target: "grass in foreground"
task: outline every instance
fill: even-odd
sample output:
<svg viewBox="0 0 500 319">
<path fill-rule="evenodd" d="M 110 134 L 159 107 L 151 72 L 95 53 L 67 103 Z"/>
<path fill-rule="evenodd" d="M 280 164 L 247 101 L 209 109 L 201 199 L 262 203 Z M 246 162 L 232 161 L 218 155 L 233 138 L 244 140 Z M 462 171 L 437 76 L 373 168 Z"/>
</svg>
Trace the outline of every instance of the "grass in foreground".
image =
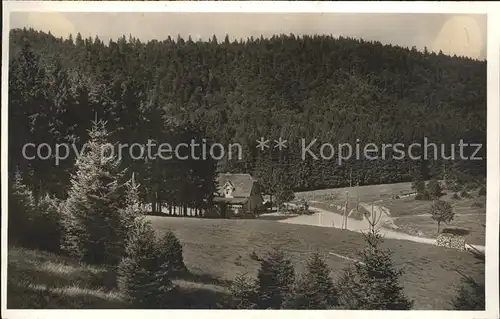
<svg viewBox="0 0 500 319">
<path fill-rule="evenodd" d="M 46 252 L 14 247 L 9 247 L 8 256 L 8 287 L 7 308 L 122 308 L 124 305 L 118 292 L 111 288 L 110 280 L 112 276 L 106 267 L 92 266 L 76 262 L 72 259 Z"/>
<path fill-rule="evenodd" d="M 349 258 L 357 258 L 356 251 L 364 247 L 364 242 L 361 234 L 332 228 L 319 227 L 254 220 L 209 220 L 185 218 L 149 217 L 158 233 L 170 229 L 175 233 L 183 244 L 185 262 L 188 268 L 195 273 L 204 273 L 223 282 L 234 279 L 238 274 L 247 273 L 252 276 L 257 275 L 258 263 L 250 255 L 254 252 L 260 255 L 274 247 L 280 247 L 288 253 L 295 265 L 297 272 L 302 272 L 306 261 L 312 252 L 317 251 L 324 256 L 334 276 L 338 276 L 351 261 L 328 254 L 332 252 Z M 384 246 L 393 250 L 395 266 L 403 267 L 405 272 L 401 280 L 405 288 L 405 292 L 410 298 L 415 299 L 415 309 L 451 309 L 450 299 L 454 296 L 461 277 L 454 268 L 478 278 L 484 277 L 484 265 L 479 265 L 470 253 L 407 241 L 385 239 Z M 217 286 L 224 286 L 216 282 L 209 282 Z"/>
<path fill-rule="evenodd" d="M 111 309 L 129 308 L 113 284 L 113 276 L 110 270 L 103 266 L 93 266 L 81 263 L 69 258 L 46 252 L 16 247 L 10 247 L 8 253 L 8 290 L 7 308 L 12 309 Z M 179 290 L 182 295 L 181 302 L 176 308 L 188 309 L 190 308 L 207 309 L 220 307 L 219 303 L 224 302 L 228 297 L 227 287 L 228 283 L 208 275 L 196 274 L 188 274 L 172 281 L 179 286 Z"/>
<path fill-rule="evenodd" d="M 172 229 L 183 245 L 185 263 L 191 273 L 185 277 L 174 280 L 183 295 L 182 302 L 176 308 L 218 308 L 228 296 L 229 283 L 239 274 L 246 273 L 255 277 L 259 263 L 250 256 L 253 251 L 259 255 L 279 245 L 289 254 L 298 272 L 302 272 L 306 261 L 312 252 L 317 251 L 325 257 L 335 279 L 351 261 L 328 254 L 332 252 L 347 257 L 356 258 L 355 252 L 365 246 L 361 234 L 336 229 L 253 220 L 211 220 L 205 219 L 157 217 L 148 217 L 159 233 Z M 65 257 L 43 252 L 11 247 L 8 253 L 8 308 L 127 308 L 118 292 L 111 283 L 109 271 L 104 267 L 85 265 Z M 405 273 L 401 279 L 407 295 L 415 301 L 415 309 L 451 309 L 450 299 L 454 296 L 461 277 L 454 269 L 478 278 L 484 277 L 484 265 L 477 264 L 474 258 L 469 253 L 405 241 L 386 239 L 384 246 L 393 249 L 395 266 L 404 267 Z"/>
</svg>

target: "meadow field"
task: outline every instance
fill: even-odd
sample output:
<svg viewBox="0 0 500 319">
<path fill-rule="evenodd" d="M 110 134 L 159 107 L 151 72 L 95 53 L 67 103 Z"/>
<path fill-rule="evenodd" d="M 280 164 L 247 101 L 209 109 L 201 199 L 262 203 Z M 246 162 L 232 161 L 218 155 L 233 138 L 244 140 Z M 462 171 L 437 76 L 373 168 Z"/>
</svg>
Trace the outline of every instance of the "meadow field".
<svg viewBox="0 0 500 319">
<path fill-rule="evenodd" d="M 352 262 L 339 256 L 356 259 L 356 252 L 364 247 L 363 237 L 359 233 L 331 228 L 308 226 L 256 220 L 224 220 L 150 216 L 150 220 L 159 234 L 171 229 L 183 244 L 185 262 L 191 274 L 174 280 L 189 297 L 185 304 L 178 307 L 211 308 L 221 307 L 220 302 L 227 295 L 230 282 L 239 274 L 257 275 L 258 262 L 251 257 L 253 253 L 259 255 L 277 247 L 284 249 L 292 259 L 297 272 L 301 272 L 309 255 L 316 251 L 323 255 L 332 272 L 332 277 L 335 278 Z M 8 280 L 8 308 L 33 307 L 34 304 L 49 308 L 120 308 L 124 305 L 118 292 L 106 286 L 107 268 L 80 264 L 70 259 L 47 253 L 14 247 L 9 249 Z M 383 245 L 393 251 L 393 259 L 396 265 L 404 270 L 402 281 L 406 294 L 415 301 L 415 309 L 450 309 L 449 301 L 455 294 L 461 278 L 459 271 L 477 278 L 484 276 L 484 267 L 476 261 L 470 253 L 402 240 L 386 239 Z"/>
<path fill-rule="evenodd" d="M 347 198 L 348 210 L 352 225 L 357 225 L 356 221 L 363 220 L 363 214 L 371 213 L 372 204 L 375 212 L 383 215 L 384 226 L 396 231 L 415 236 L 430 238 L 437 238 L 437 224 L 430 216 L 430 208 L 433 201 L 423 200 L 416 200 L 411 188 L 411 183 L 397 183 L 395 184 L 374 185 L 346 188 L 330 189 L 296 193 L 296 201 L 306 200 L 312 208 L 316 208 L 338 214 L 343 214 Z M 455 213 L 455 217 L 450 223 L 443 225 L 442 229 L 446 228 L 459 231 L 464 234 L 467 242 L 474 245 L 485 245 L 486 203 L 486 197 L 477 195 L 477 191 L 471 192 L 468 197 L 455 199 L 451 196 L 455 193 L 449 190 L 444 190 L 444 195 L 440 198 L 451 204 Z M 355 212 L 357 206 L 360 213 Z M 310 219 L 318 219 L 314 215 Z"/>
</svg>

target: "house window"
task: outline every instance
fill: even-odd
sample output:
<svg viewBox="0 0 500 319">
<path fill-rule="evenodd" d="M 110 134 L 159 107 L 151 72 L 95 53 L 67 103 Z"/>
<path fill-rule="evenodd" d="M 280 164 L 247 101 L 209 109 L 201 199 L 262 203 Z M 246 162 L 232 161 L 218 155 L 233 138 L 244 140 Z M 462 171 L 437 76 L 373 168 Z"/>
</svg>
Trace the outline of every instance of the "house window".
<svg viewBox="0 0 500 319">
<path fill-rule="evenodd" d="M 229 208 L 234 212 L 232 213 L 237 214 L 242 210 L 242 206 L 238 204 L 231 204 L 233 205 L 229 205 Z"/>
<path fill-rule="evenodd" d="M 232 197 L 233 188 L 229 185 L 227 185 L 224 190 L 225 197 Z"/>
</svg>

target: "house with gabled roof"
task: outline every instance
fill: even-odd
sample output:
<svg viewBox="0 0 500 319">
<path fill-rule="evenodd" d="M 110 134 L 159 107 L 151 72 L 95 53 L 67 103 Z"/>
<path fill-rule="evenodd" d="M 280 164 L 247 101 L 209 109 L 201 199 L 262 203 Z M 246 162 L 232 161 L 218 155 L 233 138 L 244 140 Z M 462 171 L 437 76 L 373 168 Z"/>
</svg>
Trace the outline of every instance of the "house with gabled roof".
<svg viewBox="0 0 500 319">
<path fill-rule="evenodd" d="M 250 174 L 236 174 L 227 173 L 218 175 L 217 180 L 217 192 L 214 198 L 214 202 L 218 205 L 221 216 L 226 218 L 234 216 L 253 215 L 258 211 L 263 208 L 264 204 L 261 188 L 257 180 L 253 178 Z"/>
</svg>

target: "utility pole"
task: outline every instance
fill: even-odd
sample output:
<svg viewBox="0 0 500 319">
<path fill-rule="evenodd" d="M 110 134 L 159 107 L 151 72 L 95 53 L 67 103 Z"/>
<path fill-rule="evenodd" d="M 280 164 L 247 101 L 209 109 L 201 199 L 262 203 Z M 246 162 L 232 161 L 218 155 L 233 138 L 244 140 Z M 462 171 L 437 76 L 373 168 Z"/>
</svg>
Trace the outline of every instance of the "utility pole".
<svg viewBox="0 0 500 319">
<path fill-rule="evenodd" d="M 352 168 L 350 168 L 350 172 L 349 183 L 350 187 L 349 185 L 350 189 L 352 186 Z"/>
<path fill-rule="evenodd" d="M 372 221 L 374 224 L 375 219 L 374 206 L 374 202 L 372 201 L 371 213 L 372 217 Z"/>
<path fill-rule="evenodd" d="M 447 182 L 447 176 L 446 165 L 446 161 L 443 165 L 443 183 L 446 188 Z"/>
<path fill-rule="evenodd" d="M 347 229 L 347 219 L 348 211 L 347 213 L 348 207 L 348 203 L 349 193 L 347 190 L 346 194 L 346 198 L 344 210 L 344 214 L 343 227 L 345 229 Z"/>
<path fill-rule="evenodd" d="M 356 188 L 357 198 L 356 211 L 359 212 L 359 180 L 357 183 L 357 190 Z"/>
</svg>

